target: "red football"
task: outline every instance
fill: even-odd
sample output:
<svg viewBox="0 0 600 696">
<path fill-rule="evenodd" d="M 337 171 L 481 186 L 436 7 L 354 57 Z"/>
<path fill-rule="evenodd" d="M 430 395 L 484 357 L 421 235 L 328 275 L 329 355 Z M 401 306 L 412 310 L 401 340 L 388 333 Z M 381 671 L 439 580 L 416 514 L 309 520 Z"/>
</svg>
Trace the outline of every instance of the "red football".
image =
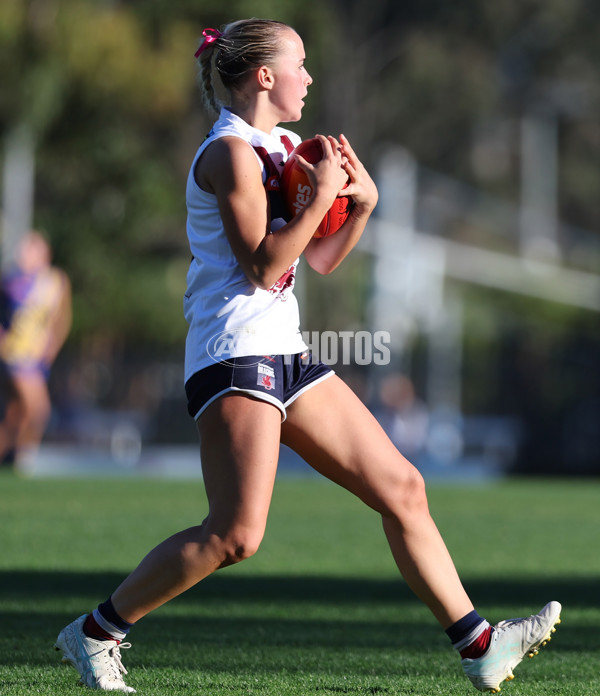
<svg viewBox="0 0 600 696">
<path fill-rule="evenodd" d="M 281 190 L 289 212 L 293 217 L 301 211 L 311 198 L 313 191 L 306 173 L 299 166 L 296 159 L 296 155 L 300 154 L 308 163 L 315 164 L 322 159 L 323 153 L 320 141 L 315 137 L 304 141 L 297 146 L 292 152 L 285 163 L 281 179 Z M 342 196 L 335 199 L 334 203 L 317 228 L 314 237 L 325 237 L 337 232 L 349 216 L 353 203 L 351 197 Z"/>
</svg>

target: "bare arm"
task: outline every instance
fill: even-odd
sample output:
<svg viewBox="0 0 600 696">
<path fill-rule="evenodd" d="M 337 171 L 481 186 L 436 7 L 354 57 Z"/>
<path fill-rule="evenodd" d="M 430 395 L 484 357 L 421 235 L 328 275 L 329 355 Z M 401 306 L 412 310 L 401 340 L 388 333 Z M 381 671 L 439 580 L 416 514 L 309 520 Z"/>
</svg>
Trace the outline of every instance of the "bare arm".
<svg viewBox="0 0 600 696">
<path fill-rule="evenodd" d="M 71 285 L 67 276 L 61 271 L 63 286 L 59 304 L 54 311 L 44 358 L 47 365 L 51 365 L 55 360 L 67 337 L 71 328 L 72 322 L 72 310 Z"/>
<path fill-rule="evenodd" d="M 226 137 L 218 139 L 208 147 L 200 159 L 195 172 L 196 181 L 200 187 L 216 195 L 226 234 L 233 251 L 248 279 L 259 288 L 267 289 L 273 285 L 304 250 L 326 212 L 345 182 L 347 175 L 342 166 L 342 154 L 337 147 L 335 139 L 319 136 L 326 154 L 318 165 L 303 164 L 314 186 L 315 194 L 303 211 L 275 233 L 270 235 L 267 194 L 262 182 L 260 166 L 250 145 L 240 138 Z"/>
</svg>

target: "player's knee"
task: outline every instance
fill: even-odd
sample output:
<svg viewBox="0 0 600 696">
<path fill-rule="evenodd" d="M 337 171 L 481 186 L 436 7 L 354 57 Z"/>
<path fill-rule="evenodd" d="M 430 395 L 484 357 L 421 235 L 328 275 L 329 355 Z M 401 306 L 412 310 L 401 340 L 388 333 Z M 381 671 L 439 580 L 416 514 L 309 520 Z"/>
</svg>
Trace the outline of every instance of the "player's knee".
<svg viewBox="0 0 600 696">
<path fill-rule="evenodd" d="M 263 533 L 258 531 L 243 529 L 245 530 L 237 530 L 233 529 L 223 537 L 222 544 L 223 566 L 238 563 L 249 558 L 255 554 L 258 550 L 262 541 Z"/>
<path fill-rule="evenodd" d="M 413 466 L 408 477 L 409 481 L 408 482 L 409 500 L 412 505 L 417 507 L 424 508 L 428 508 L 425 482 L 423 477 L 419 471 Z"/>
<path fill-rule="evenodd" d="M 424 479 L 418 470 L 410 464 L 398 471 L 386 488 L 385 508 L 383 512 L 384 516 L 390 516 L 400 518 L 408 515 L 428 512 L 428 506 Z"/>
<path fill-rule="evenodd" d="M 205 570 L 207 554 L 214 565 L 214 569 L 223 568 L 240 562 L 252 556 L 257 551 L 262 539 L 263 533 L 253 533 L 249 531 L 232 529 L 218 530 L 211 528 L 205 522 L 202 526 L 187 529 L 188 539 L 180 548 L 180 559 L 182 566 L 193 573 L 197 568 L 202 575 Z"/>
</svg>

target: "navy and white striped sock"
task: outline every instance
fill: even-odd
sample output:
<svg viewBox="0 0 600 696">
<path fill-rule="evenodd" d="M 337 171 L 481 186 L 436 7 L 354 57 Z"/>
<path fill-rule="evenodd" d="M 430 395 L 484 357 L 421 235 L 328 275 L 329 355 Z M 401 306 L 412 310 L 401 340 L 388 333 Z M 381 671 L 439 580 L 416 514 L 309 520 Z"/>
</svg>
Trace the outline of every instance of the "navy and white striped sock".
<svg viewBox="0 0 600 696">
<path fill-rule="evenodd" d="M 106 601 L 100 604 L 87 618 L 83 627 L 84 633 L 88 636 L 100 640 L 114 640 L 121 643 L 125 638 L 133 625 L 120 617 L 115 610 L 110 597 Z"/>
<path fill-rule="evenodd" d="M 446 632 L 452 642 L 453 647 L 460 653 L 462 658 L 467 658 L 475 659 L 483 654 L 487 649 L 489 645 L 492 629 L 489 623 L 479 615 L 477 611 L 473 610 L 447 629 Z"/>
</svg>

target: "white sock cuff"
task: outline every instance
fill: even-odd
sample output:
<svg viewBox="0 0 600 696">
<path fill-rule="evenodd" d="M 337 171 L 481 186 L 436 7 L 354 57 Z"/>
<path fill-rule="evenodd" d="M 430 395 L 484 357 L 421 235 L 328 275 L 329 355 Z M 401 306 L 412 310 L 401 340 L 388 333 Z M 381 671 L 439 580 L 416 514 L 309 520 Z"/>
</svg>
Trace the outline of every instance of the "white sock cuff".
<svg viewBox="0 0 600 696">
<path fill-rule="evenodd" d="M 124 640 L 127 634 L 121 630 L 113 624 L 105 619 L 96 608 L 93 612 L 93 616 L 98 625 L 105 631 L 115 638 L 114 639 L 120 642 Z"/>
<path fill-rule="evenodd" d="M 465 648 L 473 642 L 486 630 L 490 627 L 489 621 L 482 619 L 480 623 L 466 636 L 461 640 L 456 643 L 453 643 L 453 647 L 459 652 Z"/>
</svg>

